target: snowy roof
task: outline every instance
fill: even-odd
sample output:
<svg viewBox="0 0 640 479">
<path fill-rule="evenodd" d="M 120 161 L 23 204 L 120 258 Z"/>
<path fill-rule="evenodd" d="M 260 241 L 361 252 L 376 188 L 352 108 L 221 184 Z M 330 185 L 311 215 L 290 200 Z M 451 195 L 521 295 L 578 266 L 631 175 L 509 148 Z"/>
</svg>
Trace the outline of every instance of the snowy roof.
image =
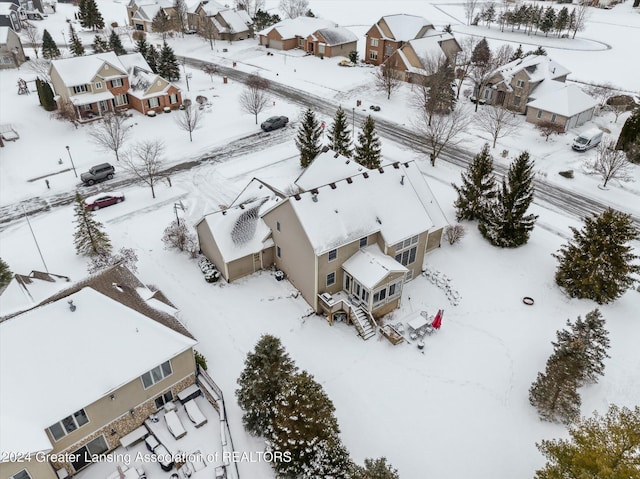
<svg viewBox="0 0 640 479">
<path fill-rule="evenodd" d="M 340 45 L 353 42 L 357 42 L 357 37 L 354 33 L 347 29 L 342 27 L 335 27 L 331 28 L 323 28 L 316 31 L 320 34 L 326 39 L 328 45 L 332 46 L 336 45 Z"/>
<path fill-rule="evenodd" d="M 555 80 L 547 79 L 540 83 L 529 93 L 528 100 L 529 101 L 539 98 L 552 92 L 566 87 L 566 83 Z"/>
<path fill-rule="evenodd" d="M 0 375 L 2 382 L 0 393 L 0 440 L 2 451 L 29 452 L 51 449 L 44 429 L 67 416 L 99 399 L 157 366 L 194 346 L 196 342 L 125 305 L 89 287 L 84 287 L 75 293 L 15 316 L 0 323 Z M 60 381 L 60 375 L 73 370 L 74 381 Z M 72 300 L 77 309 L 73 313 L 66 300 Z"/>
<path fill-rule="evenodd" d="M 381 17 L 389 28 L 394 39 L 400 41 L 408 41 L 416 38 L 421 29 L 425 26 L 432 26 L 432 23 L 422 17 L 418 16 L 403 14 L 398 14 Z"/>
<path fill-rule="evenodd" d="M 497 69 L 497 72 L 501 74 L 505 83 L 509 84 L 516 73 L 524 70 L 528 76 L 531 82 L 535 83 L 547 79 L 556 79 L 567 75 L 571 72 L 563 66 L 556 62 L 552 59 L 545 55 L 528 55 L 523 58 L 515 60 Z"/>
<path fill-rule="evenodd" d="M 6 44 L 8 40 L 8 36 L 10 28 L 11 27 L 5 26 L 0 26 L 0 44 Z"/>
<path fill-rule="evenodd" d="M 297 37 L 301 37 L 305 38 L 318 30 L 325 28 L 332 28 L 336 26 L 335 22 L 317 18 L 301 16 L 294 19 L 286 19 L 259 32 L 259 35 L 266 35 L 275 28 L 283 39 L 289 39 Z"/>
<path fill-rule="evenodd" d="M 144 58 L 141 53 L 137 52 L 133 53 L 119 56 L 118 58 L 125 70 L 129 73 L 136 67 L 143 70 L 149 72 L 153 71 Z"/>
<path fill-rule="evenodd" d="M 411 161 L 403 164 L 397 163 L 383 167 L 379 170 L 366 171 L 334 183 L 311 190 L 288 199 L 317 255 L 342 245 L 379 231 L 387 244 L 391 245 L 415 235 L 445 225 L 446 220 L 416 163 Z"/>
<path fill-rule="evenodd" d="M 598 102 L 584 92 L 578 86 L 572 84 L 568 84 L 563 88 L 552 92 L 528 103 L 528 106 L 567 117 L 571 117 L 575 115 L 595 107 Z"/>
<path fill-rule="evenodd" d="M 230 32 L 237 33 L 247 31 L 249 27 L 246 22 L 248 17 L 244 11 L 245 15 L 240 15 L 239 12 L 233 10 L 227 9 L 219 12 L 221 17 L 222 17 L 229 27 Z"/>
<path fill-rule="evenodd" d="M 333 182 L 338 181 L 352 175 L 356 175 L 361 172 L 369 170 L 356 162 L 331 150 L 328 150 L 317 155 L 313 161 L 300 175 L 295 181 L 296 185 L 305 191 L 315 187 L 326 185 Z"/>
<path fill-rule="evenodd" d="M 448 33 L 441 33 L 438 35 L 433 35 L 417 39 L 411 40 L 407 43 L 415 52 L 418 57 L 422 60 L 434 56 L 437 58 L 444 57 L 444 53 L 440 44 L 441 41 L 453 39 L 454 37 Z M 404 44 L 402 48 L 407 47 Z"/>
<path fill-rule="evenodd" d="M 396 272 L 406 273 L 408 269 L 391 257 L 382 252 L 377 244 L 359 249 L 356 253 L 343 263 L 343 269 L 350 274 L 366 287 L 371 290 L 381 281 L 391 273 Z"/>
<path fill-rule="evenodd" d="M 85 93 L 78 95 L 71 96 L 69 99 L 72 104 L 77 106 L 81 105 L 85 105 L 114 98 L 114 96 L 109 90 L 97 93 Z"/>
<path fill-rule="evenodd" d="M 65 276 L 58 275 L 41 272 L 33 271 L 28 276 L 24 275 L 16 274 L 9 283 L 4 290 L 0 291 L 0 316 L 8 315 L 13 312 L 22 311 L 31 308 L 53 294 L 68 286 L 69 278 Z"/>
<path fill-rule="evenodd" d="M 211 0 L 206 3 L 202 3 L 202 8 L 207 15 L 212 16 L 217 15 L 220 11 L 225 9 L 226 7 L 215 1 Z"/>
<path fill-rule="evenodd" d="M 108 52 L 98 54 L 55 60 L 52 61 L 51 68 L 55 68 L 66 87 L 85 84 L 91 82 L 95 76 L 100 74 L 102 68 L 106 62 L 120 74 L 114 76 L 116 77 L 126 75 L 126 71 L 115 52 Z M 109 78 L 114 77 L 112 74 Z"/>
<path fill-rule="evenodd" d="M 18 6 L 10 2 L 0 2 L 0 15 L 10 15 L 11 12 L 14 12 L 18 10 Z"/>
<path fill-rule="evenodd" d="M 145 21 L 151 22 L 157 14 L 163 7 L 159 5 L 155 4 L 145 5 L 139 6 L 138 10 L 134 13 L 133 18 L 138 19 Z"/>
</svg>

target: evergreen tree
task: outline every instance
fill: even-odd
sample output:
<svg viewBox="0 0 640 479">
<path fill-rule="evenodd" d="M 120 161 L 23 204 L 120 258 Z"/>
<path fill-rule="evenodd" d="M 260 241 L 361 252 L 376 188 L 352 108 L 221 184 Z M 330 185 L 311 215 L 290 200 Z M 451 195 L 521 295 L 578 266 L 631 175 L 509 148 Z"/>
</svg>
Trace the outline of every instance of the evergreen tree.
<svg viewBox="0 0 640 479">
<path fill-rule="evenodd" d="M 380 167 L 381 151 L 381 142 L 375 130 L 375 120 L 369 115 L 365 120 L 361 132 L 358 133 L 358 143 L 355 147 L 354 157 L 355 161 L 369 169 L 375 169 Z"/>
<path fill-rule="evenodd" d="M 111 253 L 112 247 L 109 237 L 103 230 L 103 224 L 94 219 L 92 211 L 86 208 L 83 197 L 77 192 L 75 198 L 74 212 L 76 228 L 74 235 L 74 242 L 77 254 L 89 256 L 100 255 L 106 255 Z"/>
<path fill-rule="evenodd" d="M 443 32 L 451 34 L 453 34 L 453 33 L 452 29 L 451 24 L 448 24 L 443 27 Z"/>
<path fill-rule="evenodd" d="M 119 56 L 127 53 L 123 46 L 120 38 L 116 32 L 112 29 L 109 39 L 109 49 Z"/>
<path fill-rule="evenodd" d="M 461 174 L 462 180 L 462 186 L 452 185 L 457 192 L 458 196 L 454 203 L 456 210 L 456 217 L 457 221 L 466 220 L 484 219 L 488 203 L 492 201 L 496 194 L 495 189 L 495 178 L 493 174 L 493 160 L 490 152 L 488 143 L 485 143 L 481 152 L 475 156 L 473 160 L 469 165 L 466 172 Z"/>
<path fill-rule="evenodd" d="M 616 149 L 626 151 L 628 160 L 634 163 L 640 163 L 640 151 L 637 151 L 637 147 L 633 148 L 635 143 L 636 145 L 640 138 L 640 108 L 635 108 L 630 116 L 628 117 L 623 126 L 616 144 Z"/>
<path fill-rule="evenodd" d="M 13 279 L 13 274 L 8 264 L 0 257 L 0 291 Z"/>
<path fill-rule="evenodd" d="M 477 65 L 486 65 L 490 63 L 491 57 L 491 51 L 488 44 L 486 38 L 484 38 L 478 42 L 473 50 L 471 58 L 471 63 Z"/>
<path fill-rule="evenodd" d="M 149 53 L 150 44 L 146 41 L 146 39 L 144 35 L 139 37 L 136 41 L 135 47 L 135 51 L 141 54 L 145 60 L 146 60 Z"/>
<path fill-rule="evenodd" d="M 502 187 L 498 189 L 495 201 L 489 204 L 484 217 L 480 218 L 479 229 L 483 236 L 496 246 L 505 247 L 519 247 L 528 241 L 530 233 L 534 226 L 537 216 L 533 214 L 525 214 L 533 199 L 534 190 L 533 185 L 533 164 L 529 159 L 529 152 L 523 152 L 514 161 L 510 167 L 506 178 L 502 182 Z"/>
<path fill-rule="evenodd" d="M 150 44 L 145 59 L 154 73 L 158 74 L 158 68 L 159 54 L 154 45 Z"/>
<path fill-rule="evenodd" d="M 558 332 L 557 340 L 554 344 L 554 351 L 547 361 L 545 373 L 538 373 L 537 379 L 532 385 L 529 391 L 529 403 L 536 408 L 540 418 L 546 421 L 568 423 L 574 420 L 579 416 L 581 399 L 577 391 L 579 385 L 580 363 L 577 358 L 581 351 L 580 346 L 569 337 Z"/>
<path fill-rule="evenodd" d="M 102 30 L 105 26 L 104 20 L 99 10 L 95 0 L 83 0 L 81 6 L 79 17 L 80 22 L 83 28 L 95 30 Z"/>
<path fill-rule="evenodd" d="M 284 390 L 285 386 L 297 371 L 297 367 L 286 352 L 279 339 L 270 335 L 263 335 L 257 343 L 253 352 L 248 353 L 243 370 L 237 382 L 240 387 L 236 391 L 238 403 L 244 412 L 242 419 L 246 430 L 255 435 L 265 435 L 273 423 L 274 411 L 273 407 L 277 396 Z"/>
<path fill-rule="evenodd" d="M 607 413 L 603 417 L 596 413 L 593 418 L 583 419 L 569 427 L 569 439 L 551 440 L 544 440 L 536 446 L 547 460 L 544 468 L 536 471 L 535 479 L 591 478 L 610 479 L 627 479 L 639 477 L 638 468 L 640 461 L 640 406 L 631 409 L 610 405 Z"/>
<path fill-rule="evenodd" d="M 58 58 L 60 55 L 60 51 L 57 46 L 55 42 L 48 31 L 45 29 L 42 36 L 42 57 L 50 60 Z"/>
<path fill-rule="evenodd" d="M 549 5 L 544 12 L 544 14 L 540 22 L 540 30 L 547 36 L 550 31 L 554 28 L 556 20 L 556 16 L 555 9 Z"/>
<path fill-rule="evenodd" d="M 572 340 L 576 342 L 581 347 L 579 359 L 581 370 L 579 385 L 592 384 L 598 381 L 599 376 L 603 376 L 605 367 L 604 360 L 610 357 L 606 350 L 611 346 L 608 337 L 608 332 L 605 328 L 605 321 L 598 308 L 586 314 L 584 321 L 580 316 L 575 323 L 566 322 L 571 329 Z"/>
<path fill-rule="evenodd" d="M 69 34 L 70 38 L 70 50 L 75 57 L 84 55 L 85 51 L 84 47 L 73 26 L 70 22 L 69 28 L 70 28 Z"/>
<path fill-rule="evenodd" d="M 555 29 L 557 32 L 558 36 L 560 36 L 562 31 L 566 29 L 569 23 L 569 12 L 566 6 L 559 11 L 555 20 Z"/>
<path fill-rule="evenodd" d="M 54 98 L 54 94 L 51 85 L 47 82 L 43 80 L 42 85 L 42 105 L 46 111 L 52 111 L 56 109 L 56 103 Z"/>
<path fill-rule="evenodd" d="M 367 458 L 364 462 L 364 467 L 359 466 L 355 466 L 352 475 L 352 479 L 399 479 L 398 471 L 390 464 L 388 464 L 385 457 L 374 459 Z"/>
<path fill-rule="evenodd" d="M 636 262 L 640 256 L 633 254 L 633 249 L 628 243 L 640 237 L 640 231 L 634 226 L 630 215 L 607 208 L 602 214 L 586 218 L 582 231 L 572 227 L 573 240 L 562 247 L 554 256 L 559 263 L 555 276 L 556 283 L 571 297 L 592 299 L 600 304 L 612 302 L 623 294 L 634 282 L 633 275 L 640 273 L 640 266 Z"/>
<path fill-rule="evenodd" d="M 295 142 L 297 147 L 300 152 L 300 163 L 303 168 L 306 168 L 321 151 L 321 147 L 320 138 L 322 131 L 318 121 L 314 113 L 311 109 L 307 109 L 304 114 Z"/>
<path fill-rule="evenodd" d="M 258 8 L 254 20 L 254 31 L 260 31 L 264 29 L 281 21 L 279 15 L 275 14 L 270 14 Z"/>
<path fill-rule="evenodd" d="M 545 56 L 547 55 L 547 51 L 541 46 L 539 46 L 534 50 L 530 51 L 525 54 L 525 56 L 534 55 Z"/>
<path fill-rule="evenodd" d="M 339 428 L 334 413 L 335 407 L 318 382 L 304 370 L 295 376 L 286 386 L 273 404 L 275 412 L 273 423 L 267 441 L 268 445 L 273 452 L 290 453 L 291 462 L 277 461 L 272 464 L 278 476 L 311 479 L 322 478 L 348 478 L 351 467 L 347 454 L 339 439 Z"/>
<path fill-rule="evenodd" d="M 78 0 L 78 5 L 79 9 L 76 15 L 77 20 L 78 20 L 82 23 L 83 19 L 86 15 L 87 5 L 87 1 L 85 0 Z"/>
<path fill-rule="evenodd" d="M 456 94 L 454 80 L 454 71 L 450 62 L 446 59 L 440 62 L 436 72 L 424 79 L 424 86 L 428 88 L 423 109 L 428 116 L 430 126 L 433 115 L 439 114 L 446 115 L 450 113 L 455 109 L 456 101 Z"/>
<path fill-rule="evenodd" d="M 176 57 L 172 48 L 164 41 L 163 47 L 160 52 L 157 63 L 157 73 L 162 77 L 169 81 L 176 81 L 180 79 L 180 69 Z"/>
<path fill-rule="evenodd" d="M 109 46 L 106 40 L 100 35 L 95 35 L 93 45 L 92 43 L 93 52 L 96 53 L 103 53 L 109 51 Z"/>
<path fill-rule="evenodd" d="M 330 148 L 340 154 L 346 157 L 351 157 L 352 153 L 351 148 L 351 139 L 349 134 L 346 114 L 340 105 L 336 111 L 333 122 L 328 131 L 328 137 L 330 144 Z"/>
<path fill-rule="evenodd" d="M 514 61 L 518 59 L 520 59 L 524 57 L 524 53 L 522 47 L 522 45 L 520 44 L 510 59 L 510 61 Z"/>
</svg>

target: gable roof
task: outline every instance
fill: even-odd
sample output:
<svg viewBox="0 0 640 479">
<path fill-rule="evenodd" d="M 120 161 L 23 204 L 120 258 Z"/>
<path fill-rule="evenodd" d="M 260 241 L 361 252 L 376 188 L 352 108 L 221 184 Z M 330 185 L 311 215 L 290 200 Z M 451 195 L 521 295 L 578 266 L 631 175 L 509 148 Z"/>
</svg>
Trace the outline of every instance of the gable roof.
<svg viewBox="0 0 640 479">
<path fill-rule="evenodd" d="M 357 37 L 354 33 L 347 29 L 342 27 L 334 27 L 330 28 L 323 28 L 314 32 L 323 36 L 329 46 L 333 46 L 340 45 L 348 43 L 357 42 Z"/>
<path fill-rule="evenodd" d="M 419 16 L 404 14 L 397 14 L 393 15 L 383 16 L 378 22 L 384 21 L 390 30 L 392 40 L 403 41 L 405 42 L 416 38 L 422 29 L 429 26 L 433 28 L 432 23 L 423 17 Z M 381 33 L 384 33 L 380 28 Z"/>
<path fill-rule="evenodd" d="M 322 150 L 298 177 L 295 181 L 295 185 L 305 191 L 321 185 L 326 185 L 345 178 L 352 175 L 356 175 L 363 171 L 370 171 L 356 162 L 331 150 Z"/>
<path fill-rule="evenodd" d="M 107 52 L 98 54 L 55 60 L 51 61 L 51 69 L 55 68 L 66 87 L 90 83 L 97 74 L 104 79 L 120 77 L 127 74 L 126 70 L 114 52 Z M 100 71 L 106 62 L 108 64 L 116 70 L 117 74 L 108 76 L 100 75 Z"/>
<path fill-rule="evenodd" d="M 277 30 L 277 31 L 283 39 L 290 39 L 298 37 L 306 38 L 317 30 L 324 28 L 332 28 L 337 25 L 333 22 L 318 18 L 302 16 L 294 19 L 285 19 L 259 32 L 259 35 L 266 35 L 273 30 Z"/>
<path fill-rule="evenodd" d="M 595 107 L 598 102 L 588 95 L 575 85 L 571 84 L 567 84 L 563 88 L 556 90 L 526 104 L 531 107 L 568 117 L 570 117 Z"/>
<path fill-rule="evenodd" d="M 512 61 L 497 69 L 495 72 L 501 74 L 504 83 L 508 85 L 512 82 L 513 76 L 519 72 L 524 71 L 528 77 L 530 82 L 534 83 L 542 81 L 546 79 L 555 79 L 563 77 L 571 73 L 569 70 L 552 59 L 545 55 L 528 55 L 526 57 Z"/>
<path fill-rule="evenodd" d="M 390 256 L 386 255 L 382 252 L 377 244 L 360 249 L 353 255 L 343 263 L 342 268 L 348 273 L 358 280 L 361 284 L 370 290 L 390 274 L 396 272 L 401 273 L 405 273 L 409 270 Z"/>
<path fill-rule="evenodd" d="M 0 321 L 0 376 L 2 380 L 0 391 L 0 442 L 3 451 L 32 452 L 50 450 L 51 446 L 45 431 L 49 426 L 133 380 L 162 363 L 193 347 L 197 342 L 189 335 L 182 334 L 158 321 L 157 317 L 170 315 L 150 307 L 146 302 L 152 299 L 156 307 L 161 301 L 167 309 L 170 305 L 163 296 L 155 295 L 124 267 L 116 266 L 50 298 L 36 307 Z M 73 370 L 74 381 L 67 381 L 61 386 L 60 377 Z M 72 312 L 67 301 L 72 300 L 77 309 Z M 147 315 L 141 307 L 135 308 L 131 304 L 146 305 Z M 116 279 L 108 285 L 103 283 Z M 25 382 L 25 374 L 30 376 Z"/>
<path fill-rule="evenodd" d="M 27 309 L 34 306 L 62 289 L 67 287 L 70 279 L 65 276 L 36 271 L 32 271 L 29 275 L 16 274 L 5 288 L 0 291 L 0 317 L 10 313 Z"/>
<path fill-rule="evenodd" d="M 247 12 L 241 11 L 235 11 L 230 9 L 226 9 L 219 12 L 219 14 L 224 20 L 229 27 L 228 28 L 229 33 L 237 33 L 244 32 L 249 30 L 249 26 L 253 23 L 246 13 Z"/>
</svg>

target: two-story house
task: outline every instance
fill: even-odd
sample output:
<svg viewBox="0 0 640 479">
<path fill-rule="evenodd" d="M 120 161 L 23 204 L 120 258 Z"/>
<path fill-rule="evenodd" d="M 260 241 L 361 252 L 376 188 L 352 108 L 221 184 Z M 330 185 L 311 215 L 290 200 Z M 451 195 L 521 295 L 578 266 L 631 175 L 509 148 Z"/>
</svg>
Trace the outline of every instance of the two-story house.
<svg viewBox="0 0 640 479">
<path fill-rule="evenodd" d="M 193 348 L 196 342 L 175 316 L 175 307 L 159 292 L 150 290 L 123 266 L 115 266 L 70 287 L 26 310 L 0 318 L 0 442 L 1 448 L 0 477 L 18 479 L 56 479 L 72 475 L 88 466 L 92 455 L 106 453 L 120 446 L 120 439 L 143 424 L 146 418 L 196 381 L 196 367 Z"/>
<path fill-rule="evenodd" d="M 20 38 L 10 27 L 4 26 L 0 26 L 0 69 L 9 68 L 19 68 L 20 65 L 26 61 L 26 58 Z"/>
<path fill-rule="evenodd" d="M 118 56 L 111 52 L 56 60 L 53 60 L 49 72 L 59 109 L 71 105 L 75 112 L 79 121 L 86 121 L 101 117 L 104 113 L 121 109 L 132 108 L 144 114 L 150 110 L 159 111 L 165 107 L 178 108 L 182 101 L 181 91 L 173 84 L 153 72 L 140 53 Z"/>
<path fill-rule="evenodd" d="M 358 170 L 340 179 L 331 179 L 332 173 L 315 171 L 314 176 L 330 183 L 313 183 L 312 178 L 303 176 L 296 183 L 299 193 L 287 194 L 276 190 L 261 182 L 253 182 L 253 187 L 243 192 L 230 208 L 206 215 L 196 226 L 202 252 L 212 261 L 228 281 L 272 265 L 281 270 L 316 312 L 332 315 L 357 306 L 373 317 L 384 315 L 398 306 L 404 283 L 420 274 L 425 254 L 440 246 L 442 232 L 447 220 L 415 162 L 389 164 L 376 170 L 368 170 L 345 158 L 339 157 L 344 162 L 348 162 Z M 326 169 L 333 163 L 325 162 Z"/>
<path fill-rule="evenodd" d="M 127 14 L 129 23 L 135 30 L 148 32 L 152 32 L 152 22 L 156 15 L 161 11 L 169 17 L 174 5 L 174 0 L 130 0 L 127 6 Z"/>
<path fill-rule="evenodd" d="M 396 14 L 382 17 L 368 30 L 366 34 L 365 62 L 374 65 L 380 65 L 386 61 L 393 53 L 408 41 L 414 39 L 421 38 L 430 30 L 434 30 L 433 24 L 424 18 L 419 16 L 403 14 Z"/>
<path fill-rule="evenodd" d="M 233 41 L 252 37 L 253 33 L 253 21 L 249 16 L 245 10 L 237 9 L 232 9 L 213 0 L 200 2 L 190 16 L 190 24 L 194 25 L 198 32 L 207 36 L 206 32 L 211 32 L 212 37 L 220 40 Z"/>
</svg>

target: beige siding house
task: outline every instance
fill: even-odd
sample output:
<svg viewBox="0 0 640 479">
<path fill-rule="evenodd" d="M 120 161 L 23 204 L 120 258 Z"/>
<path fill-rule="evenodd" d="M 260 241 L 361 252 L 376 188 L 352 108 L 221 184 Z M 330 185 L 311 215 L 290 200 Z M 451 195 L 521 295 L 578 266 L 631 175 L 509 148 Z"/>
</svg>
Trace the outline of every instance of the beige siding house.
<svg viewBox="0 0 640 479">
<path fill-rule="evenodd" d="M 563 84 L 562 87 L 528 103 L 526 113 L 526 121 L 535 124 L 546 121 L 549 121 L 563 126 L 565 132 L 570 129 L 579 126 L 592 119 L 597 105 L 597 101 L 587 94 L 582 91 L 579 87 L 573 84 Z"/>
<path fill-rule="evenodd" d="M 60 292 L 29 309 L 0 318 L 0 372 L 4 384 L 0 391 L 0 442 L 3 452 L 30 453 L 33 460 L 24 462 L 8 461 L 0 463 L 0 477 L 7 478 L 24 469 L 21 477 L 44 478 L 66 477 L 62 471 L 71 475 L 89 465 L 85 451 L 95 454 L 105 453 L 119 447 L 121 438 L 141 425 L 148 416 L 161 408 L 164 403 L 195 382 L 194 339 L 175 317 L 176 310 L 160 292 L 151 291 L 123 266 L 116 266 Z M 49 460 L 35 460 L 38 452 L 56 458 Z M 25 382 L 25 371 L 30 379 Z"/>
<path fill-rule="evenodd" d="M 434 61 L 440 62 L 445 58 L 451 65 L 455 65 L 457 54 L 462 50 L 456 39 L 451 34 L 443 32 L 438 32 L 434 30 L 428 30 L 422 38 L 410 40 L 404 44 L 392 54 L 388 61 L 393 68 L 398 72 L 401 79 L 408 82 L 416 82 L 423 78 L 427 78 L 430 74 L 425 67 L 427 62 Z"/>
<path fill-rule="evenodd" d="M 279 50 L 289 50 L 297 48 L 305 51 L 310 54 L 327 56 L 348 55 L 349 52 L 343 53 L 348 49 L 352 49 L 357 39 L 354 34 L 347 30 L 339 27 L 332 21 L 317 18 L 305 17 L 298 17 L 294 19 L 286 19 L 259 32 L 258 36 L 260 45 Z"/>
<path fill-rule="evenodd" d="M 397 14 L 383 17 L 366 32 L 365 62 L 375 65 L 381 65 L 390 57 L 403 45 L 410 40 L 421 38 L 430 30 L 434 30 L 433 24 L 425 18 L 419 16 L 402 14 Z"/>
<path fill-rule="evenodd" d="M 447 222 L 427 183 L 414 162 L 396 163 L 371 171 L 348 159 L 325 150 L 295 182 L 298 192 L 286 194 L 254 179 L 229 208 L 205 216 L 196 226 L 202 251 L 216 266 L 227 280 L 272 266 L 281 271 L 317 313 L 326 313 L 331 321 L 340 317 L 356 323 L 358 313 L 370 322 L 398 307 L 402 294 L 403 283 L 421 274 L 425 254 L 440 246 L 442 231 Z M 232 268 L 236 262 L 243 264 L 243 269 Z"/>
<path fill-rule="evenodd" d="M 232 41 L 253 37 L 253 22 L 246 11 L 233 9 L 212 0 L 207 2 L 200 2 L 190 17 L 190 22 L 200 34 L 207 36 L 206 32 L 210 31 L 213 38 L 221 40 Z"/>
<path fill-rule="evenodd" d="M 7 26 L 0 26 L 0 69 L 11 68 L 19 68 L 20 65 L 26 61 L 26 58 L 20 38 L 16 32 Z"/>
</svg>

